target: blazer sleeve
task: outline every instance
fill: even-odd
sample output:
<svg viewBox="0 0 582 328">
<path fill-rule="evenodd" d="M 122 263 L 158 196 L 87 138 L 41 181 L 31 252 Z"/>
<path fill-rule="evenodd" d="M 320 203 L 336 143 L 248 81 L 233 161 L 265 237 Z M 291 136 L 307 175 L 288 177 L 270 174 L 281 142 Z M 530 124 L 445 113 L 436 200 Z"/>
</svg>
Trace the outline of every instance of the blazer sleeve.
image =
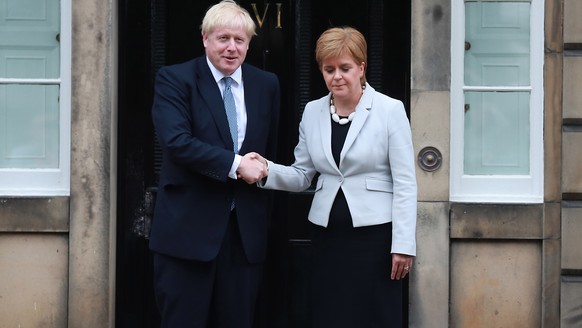
<svg viewBox="0 0 582 328">
<path fill-rule="evenodd" d="M 310 156 L 307 142 L 305 136 L 307 135 L 305 130 L 311 128 L 308 124 L 309 119 L 305 117 L 308 111 L 306 107 L 304 115 L 299 126 L 299 140 L 294 150 L 295 161 L 291 166 L 287 166 L 268 161 L 269 169 L 269 173 L 267 178 L 257 182 L 258 186 L 262 188 L 280 190 L 294 192 L 300 192 L 309 188 L 315 175 L 316 170 Z"/>
<path fill-rule="evenodd" d="M 390 116 L 388 151 L 391 171 L 393 182 L 393 194 L 392 213 L 393 231 L 391 252 L 412 255 L 416 255 L 416 232 L 417 192 L 414 153 L 410 125 L 402 103 L 398 101 L 398 104 Z"/>
</svg>

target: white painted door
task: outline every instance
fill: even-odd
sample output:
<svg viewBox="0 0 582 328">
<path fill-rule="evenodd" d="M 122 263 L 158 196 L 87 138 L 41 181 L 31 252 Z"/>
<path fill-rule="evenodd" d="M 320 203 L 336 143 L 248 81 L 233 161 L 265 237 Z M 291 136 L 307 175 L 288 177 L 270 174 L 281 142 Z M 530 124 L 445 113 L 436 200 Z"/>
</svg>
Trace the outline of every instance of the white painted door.
<svg viewBox="0 0 582 328">
<path fill-rule="evenodd" d="M 465 92 L 464 175 L 529 175 L 530 141 L 530 93 L 527 89 L 520 91 L 513 87 L 530 87 L 530 2 L 467 2 L 465 8 L 466 12 L 464 85 L 476 88 Z"/>
<path fill-rule="evenodd" d="M 0 0 L 0 77 L 3 81 L 0 85 L 0 168 L 59 168 L 59 99 L 60 49 L 59 44 L 60 22 L 60 0 Z"/>
</svg>

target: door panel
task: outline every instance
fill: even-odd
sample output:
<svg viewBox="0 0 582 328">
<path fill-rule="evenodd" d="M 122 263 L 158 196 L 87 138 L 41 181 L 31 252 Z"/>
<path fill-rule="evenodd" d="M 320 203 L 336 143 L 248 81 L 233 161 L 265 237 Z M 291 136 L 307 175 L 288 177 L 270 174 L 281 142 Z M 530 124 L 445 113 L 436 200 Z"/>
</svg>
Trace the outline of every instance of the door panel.
<svg viewBox="0 0 582 328">
<path fill-rule="evenodd" d="M 526 2 L 520 3 L 476 2 L 468 2 L 466 6 L 466 34 L 467 50 L 465 58 L 465 84 L 475 86 L 526 86 L 530 84 L 529 70 L 530 64 L 530 35 L 529 18 L 530 4 Z"/>
<path fill-rule="evenodd" d="M 470 105 L 470 109 L 465 114 L 465 161 L 464 174 L 471 175 L 486 175 L 490 174 L 503 175 L 513 174 L 518 175 L 529 175 L 529 138 L 530 134 L 529 115 L 529 102 L 530 96 L 529 92 L 465 92 L 466 103 Z"/>
<path fill-rule="evenodd" d="M 515 3 L 505 2 L 467 2 L 465 6 L 466 10 L 466 26 L 465 85 L 470 86 L 509 87 L 530 86 L 530 3 L 526 2 Z M 529 92 L 465 92 L 465 114 L 464 175 L 529 175 L 529 139 L 530 133 Z"/>
<path fill-rule="evenodd" d="M 1 84 L 0 89 L 0 128 L 4 135 L 0 136 L 0 168 L 45 168 L 50 169 L 59 167 L 59 85 L 9 84 Z M 16 1 L 0 0 L 0 78 L 32 79 L 59 78 L 60 72 L 60 49 L 58 40 L 60 31 L 60 1 L 45 1 L 39 4 L 33 4 L 28 1 Z"/>
<path fill-rule="evenodd" d="M 151 256 L 147 248 L 147 236 L 159 170 L 159 152 L 150 118 L 153 79 L 156 71 L 163 65 L 181 62 L 204 53 L 199 27 L 205 10 L 217 1 L 152 0 L 148 3 L 138 0 L 120 0 L 120 114 L 119 169 L 117 293 L 117 322 L 119 327 L 156 327 L 159 320 L 154 304 L 151 283 Z M 339 3 L 326 0 L 288 0 L 272 2 L 239 1 L 251 14 L 260 27 L 252 40 L 246 62 L 277 74 L 280 80 L 282 100 L 278 140 L 277 161 L 286 164 L 293 163 L 293 150 L 298 138 L 298 126 L 304 105 L 310 100 L 321 97 L 327 92 L 314 58 L 314 45 L 318 36 L 329 26 L 351 25 L 361 30 L 369 41 L 368 81 L 377 89 L 389 95 L 403 100 L 408 109 L 410 38 L 410 5 L 407 0 L 388 2 L 377 0 Z M 309 284 L 310 246 L 307 216 L 313 192 L 307 191 L 302 193 L 275 192 L 269 239 L 270 244 L 264 282 L 260 294 L 257 321 L 257 328 L 288 327 L 308 328 L 310 320 L 309 304 Z"/>
<path fill-rule="evenodd" d="M 59 49 L 60 17 L 60 1 L 43 1 L 39 4 L 32 4 L 30 0 L 15 1 L 3 0 L 0 3 L 0 77 L 15 78 L 59 78 L 59 62 L 60 64 Z"/>
</svg>

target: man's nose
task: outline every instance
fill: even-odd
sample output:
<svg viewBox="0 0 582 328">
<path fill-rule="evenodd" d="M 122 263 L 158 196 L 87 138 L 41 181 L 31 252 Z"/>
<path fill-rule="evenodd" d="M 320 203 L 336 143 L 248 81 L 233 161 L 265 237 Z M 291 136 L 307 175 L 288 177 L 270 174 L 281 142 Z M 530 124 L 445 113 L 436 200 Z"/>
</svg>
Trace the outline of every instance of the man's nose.
<svg viewBox="0 0 582 328">
<path fill-rule="evenodd" d="M 231 50 L 235 50 L 236 48 L 235 40 L 231 38 L 231 39 L 228 40 L 228 44 L 227 49 Z"/>
</svg>

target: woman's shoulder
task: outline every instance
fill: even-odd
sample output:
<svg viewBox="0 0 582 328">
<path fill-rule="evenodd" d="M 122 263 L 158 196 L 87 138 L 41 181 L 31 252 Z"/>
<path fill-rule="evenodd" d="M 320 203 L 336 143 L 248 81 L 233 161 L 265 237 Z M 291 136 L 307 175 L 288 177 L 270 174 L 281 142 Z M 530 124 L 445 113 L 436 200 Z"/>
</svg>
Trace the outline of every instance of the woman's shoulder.
<svg viewBox="0 0 582 328">
<path fill-rule="evenodd" d="M 406 115 L 404 105 L 402 101 L 377 91 L 374 91 L 372 103 L 371 101 L 370 105 L 370 109 L 378 115 L 386 115 L 390 116 L 399 115 L 403 114 Z"/>
<path fill-rule="evenodd" d="M 377 118 L 379 122 L 385 119 L 390 123 L 403 122 L 407 120 L 407 116 L 405 108 L 403 102 L 400 100 L 389 96 L 378 91 L 374 91 L 373 96 L 373 100 L 371 104 L 371 109 L 370 113 Z"/>
<path fill-rule="evenodd" d="M 312 100 L 307 103 L 307 106 L 312 106 L 323 103 L 328 102 L 329 102 L 330 96 L 329 92 L 328 94 L 325 95 L 318 99 L 316 99 Z"/>
<path fill-rule="evenodd" d="M 304 112 L 308 112 L 317 111 L 327 104 L 329 103 L 330 95 L 328 94 L 318 99 L 312 100 L 307 103 L 305 107 Z"/>
<path fill-rule="evenodd" d="M 401 100 L 394 98 L 380 92 L 376 91 L 374 91 L 374 102 L 378 102 L 384 105 L 397 106 L 402 106 L 403 104 Z"/>
</svg>

